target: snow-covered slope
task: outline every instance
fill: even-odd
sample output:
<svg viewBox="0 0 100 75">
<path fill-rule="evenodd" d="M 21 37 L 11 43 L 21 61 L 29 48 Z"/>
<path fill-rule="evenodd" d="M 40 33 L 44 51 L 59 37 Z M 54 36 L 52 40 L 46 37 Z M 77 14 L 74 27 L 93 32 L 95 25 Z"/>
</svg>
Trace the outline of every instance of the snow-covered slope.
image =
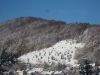
<svg viewBox="0 0 100 75">
<path fill-rule="evenodd" d="M 41 64 L 46 63 L 50 64 L 55 63 L 55 64 L 59 63 L 64 64 L 72 64 L 73 65 L 76 60 L 73 59 L 75 53 L 75 49 L 76 51 L 79 47 L 80 48 L 84 47 L 85 44 L 83 43 L 77 43 L 76 40 L 72 40 L 71 39 L 67 40 L 63 40 L 57 43 L 51 47 L 42 49 L 40 50 L 35 51 L 27 53 L 28 54 L 23 55 L 17 59 L 19 60 L 26 63 L 31 62 L 29 63 L 36 64 Z"/>
</svg>

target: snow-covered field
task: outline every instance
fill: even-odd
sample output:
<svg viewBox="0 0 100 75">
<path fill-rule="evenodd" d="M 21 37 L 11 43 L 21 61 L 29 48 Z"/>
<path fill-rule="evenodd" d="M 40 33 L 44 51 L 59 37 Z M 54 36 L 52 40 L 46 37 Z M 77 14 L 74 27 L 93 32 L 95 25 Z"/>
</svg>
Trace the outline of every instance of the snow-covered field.
<svg viewBox="0 0 100 75">
<path fill-rule="evenodd" d="M 79 48 L 83 48 L 85 44 L 83 43 L 77 43 L 76 40 L 68 39 L 70 40 L 63 40 L 57 43 L 51 47 L 42 49 L 41 50 L 37 50 L 32 52 L 26 53 L 28 54 L 23 55 L 17 59 L 19 60 L 26 63 L 38 64 L 42 64 L 46 63 L 51 64 L 55 63 L 55 64 L 59 63 L 64 64 L 72 64 L 73 65 L 74 64 L 76 60 L 73 59 L 75 53 L 75 49 L 76 50 Z"/>
</svg>

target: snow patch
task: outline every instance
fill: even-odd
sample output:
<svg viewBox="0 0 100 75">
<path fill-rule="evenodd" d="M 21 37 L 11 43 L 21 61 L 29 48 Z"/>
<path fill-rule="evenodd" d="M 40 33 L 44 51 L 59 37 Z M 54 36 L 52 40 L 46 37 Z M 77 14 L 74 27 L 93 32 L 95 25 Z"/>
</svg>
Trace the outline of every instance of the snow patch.
<svg viewBox="0 0 100 75">
<path fill-rule="evenodd" d="M 26 63 L 37 64 L 44 64 L 45 63 L 52 64 L 56 63 L 55 64 L 61 63 L 62 64 L 70 64 L 74 65 L 74 64 L 76 60 L 74 60 L 75 49 L 76 50 L 79 48 L 83 48 L 85 44 L 83 43 L 77 43 L 76 40 L 68 39 L 70 40 L 63 40 L 57 43 L 51 47 L 42 49 L 40 50 L 38 50 L 31 52 L 28 53 L 23 55 L 17 59 L 19 60 Z"/>
</svg>

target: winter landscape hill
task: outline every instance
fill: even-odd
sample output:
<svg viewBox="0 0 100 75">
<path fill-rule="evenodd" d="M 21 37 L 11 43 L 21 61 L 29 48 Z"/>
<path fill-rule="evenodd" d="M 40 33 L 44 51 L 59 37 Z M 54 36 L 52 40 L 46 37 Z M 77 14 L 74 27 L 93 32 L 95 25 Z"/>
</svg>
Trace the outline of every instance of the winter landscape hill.
<svg viewBox="0 0 100 75">
<path fill-rule="evenodd" d="M 80 61 L 85 58 L 89 60 L 94 63 L 98 63 L 100 59 L 100 26 L 98 25 L 94 25 L 87 23 L 68 23 L 68 24 L 62 21 L 51 20 L 47 20 L 39 18 L 31 17 L 22 17 L 11 20 L 10 20 L 0 24 L 0 58 L 1 56 L 5 59 L 7 59 L 7 63 L 10 59 L 7 57 L 18 58 L 23 58 L 25 57 L 22 57 L 26 55 L 25 60 L 22 62 L 27 62 L 28 58 L 27 60 L 28 56 L 30 60 L 30 62 L 34 63 L 38 61 L 38 62 L 42 62 L 43 64 L 44 60 L 49 63 L 50 61 L 50 63 L 54 60 L 50 60 L 55 58 L 54 62 L 57 63 L 64 61 L 64 60 L 61 59 L 61 57 L 67 59 L 68 59 L 67 56 L 68 55 L 68 51 L 72 52 L 72 56 L 71 57 L 76 60 Z M 65 60 L 65 63 L 69 62 L 67 61 L 69 60 Z M 7 54 L 3 54 L 1 53 L 6 52 Z M 37 61 L 32 61 L 32 59 L 35 60 Z M 64 53 L 66 53 L 67 53 L 65 56 Z M 43 57 L 43 61 L 42 61 L 42 57 Z M 4 60 L 2 63 L 5 62 Z M 52 53 L 51 54 L 51 55 L 48 54 Z M 42 55 L 45 54 L 45 56 Z M 58 54 L 60 55 L 56 56 Z M 32 57 L 30 57 L 31 54 Z M 74 55 L 73 53 L 74 51 Z M 62 53 L 60 54 L 58 53 Z M 6 55 L 8 54 L 8 56 Z M 71 43 L 73 44 L 70 44 Z M 63 48 L 65 49 L 62 49 Z M 39 61 L 38 60 L 39 58 Z"/>
</svg>

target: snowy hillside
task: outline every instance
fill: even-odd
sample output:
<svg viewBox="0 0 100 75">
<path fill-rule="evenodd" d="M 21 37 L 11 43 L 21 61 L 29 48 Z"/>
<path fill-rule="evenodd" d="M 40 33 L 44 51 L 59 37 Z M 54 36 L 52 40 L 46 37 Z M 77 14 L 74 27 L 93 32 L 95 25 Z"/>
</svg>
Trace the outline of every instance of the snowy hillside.
<svg viewBox="0 0 100 75">
<path fill-rule="evenodd" d="M 55 64 L 59 63 L 64 64 L 74 64 L 76 60 L 73 59 L 75 51 L 76 50 L 79 48 L 83 48 L 85 44 L 83 43 L 77 43 L 76 40 L 72 40 L 71 39 L 67 40 L 63 40 L 57 43 L 51 47 L 42 49 L 37 51 L 30 52 L 24 55 L 23 55 L 17 59 L 23 62 L 28 63 L 28 62 L 34 64 L 41 64 L 46 63 L 50 64 L 55 63 Z"/>
</svg>

